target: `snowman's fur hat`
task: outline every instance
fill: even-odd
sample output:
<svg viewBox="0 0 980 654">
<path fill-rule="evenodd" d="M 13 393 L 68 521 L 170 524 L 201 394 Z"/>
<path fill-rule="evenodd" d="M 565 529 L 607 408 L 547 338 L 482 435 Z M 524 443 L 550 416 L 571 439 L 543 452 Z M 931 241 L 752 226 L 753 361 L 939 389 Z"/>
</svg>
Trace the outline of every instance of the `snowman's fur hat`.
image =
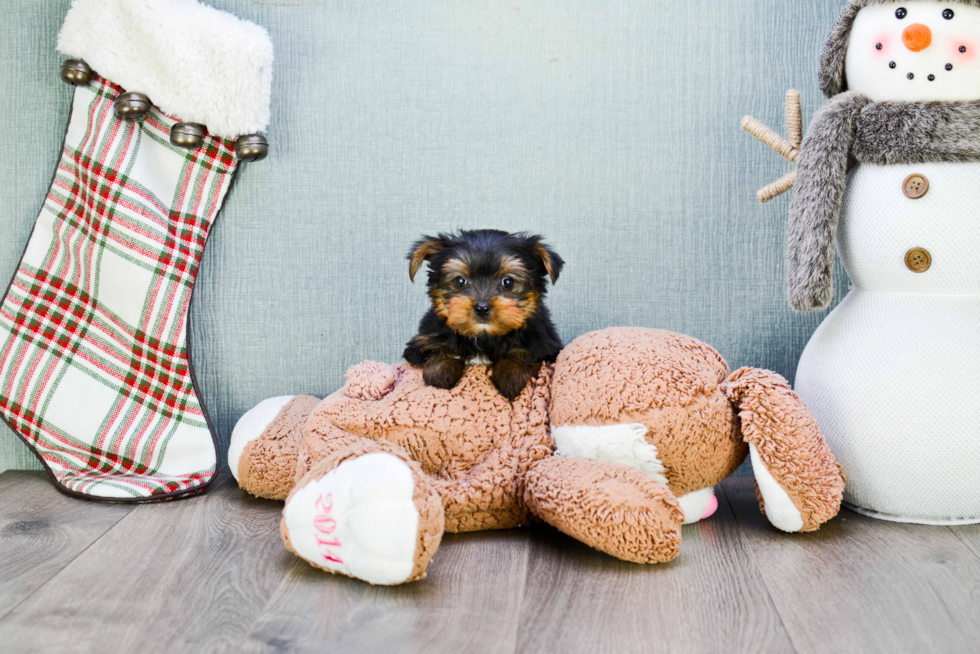
<svg viewBox="0 0 980 654">
<path fill-rule="evenodd" d="M 901 4 L 901 0 L 851 0 L 843 10 L 824 46 L 819 77 L 819 81 L 822 92 L 829 98 L 847 90 L 847 86 L 844 71 L 845 57 L 851 32 L 856 16 L 860 10 L 868 6 L 886 4 Z M 952 1 L 980 8 L 980 0 L 950 0 Z"/>
</svg>

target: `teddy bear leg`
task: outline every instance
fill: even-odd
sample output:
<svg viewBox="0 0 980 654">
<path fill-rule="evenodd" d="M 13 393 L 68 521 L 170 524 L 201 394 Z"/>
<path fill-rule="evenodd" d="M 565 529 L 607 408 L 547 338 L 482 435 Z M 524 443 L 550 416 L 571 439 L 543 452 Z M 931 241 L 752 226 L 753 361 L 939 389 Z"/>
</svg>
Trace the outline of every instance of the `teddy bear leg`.
<svg viewBox="0 0 980 654">
<path fill-rule="evenodd" d="M 602 425 L 565 425 L 552 428 L 552 436 L 558 456 L 610 462 L 627 465 L 647 474 L 669 488 L 664 467 L 658 455 L 657 447 L 647 440 L 648 428 L 640 423 L 618 423 Z M 714 514 L 719 506 L 712 486 L 676 496 L 685 517 L 684 524 L 691 524 L 707 518 Z"/>
<path fill-rule="evenodd" d="M 310 395 L 274 397 L 261 402 L 242 416 L 234 428 L 227 453 L 227 462 L 232 474 L 243 490 L 262 498 L 284 500 L 295 482 L 297 454 L 303 439 L 303 429 L 307 419 L 320 400 Z"/>
<path fill-rule="evenodd" d="M 444 528 L 443 503 L 431 481 L 414 461 L 399 446 L 362 439 L 319 460 L 297 484 L 286 500 L 281 523 L 281 532 L 287 548 L 313 565 L 335 574 L 341 574 L 379 585 L 394 585 L 421 579 L 440 543 Z"/>
<path fill-rule="evenodd" d="M 641 563 L 669 562 L 678 554 L 684 515 L 676 499 L 667 487 L 652 477 L 632 467 L 621 464 L 555 456 L 536 461 L 526 473 L 524 496 L 526 503 L 535 515 L 565 533 L 599 550 L 626 561 Z"/>
<path fill-rule="evenodd" d="M 685 516 L 683 524 L 692 524 L 711 517 L 717 510 L 719 505 L 715 492 L 714 487 L 709 487 L 697 491 L 691 492 L 677 498 L 679 504 Z"/>
<path fill-rule="evenodd" d="M 738 410 L 743 438 L 748 444 L 760 506 L 771 523 L 779 529 L 789 532 L 813 531 L 838 513 L 846 480 L 815 422 L 799 398 L 781 376 L 765 370 L 742 368 L 731 375 L 723 385 L 726 393 Z"/>
</svg>

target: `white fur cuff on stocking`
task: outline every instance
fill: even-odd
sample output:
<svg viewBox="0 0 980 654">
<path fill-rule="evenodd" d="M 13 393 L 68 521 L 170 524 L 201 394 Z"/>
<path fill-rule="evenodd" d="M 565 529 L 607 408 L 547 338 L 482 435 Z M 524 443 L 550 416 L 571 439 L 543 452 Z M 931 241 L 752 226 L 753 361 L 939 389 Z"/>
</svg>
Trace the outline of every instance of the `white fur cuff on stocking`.
<svg viewBox="0 0 980 654">
<path fill-rule="evenodd" d="M 263 131 L 269 123 L 273 53 L 271 39 L 263 28 L 192 0 L 74 0 L 58 37 L 57 50 L 68 56 L 83 59 L 99 74 L 127 90 L 144 93 L 163 111 L 184 121 L 204 124 L 211 135 L 226 138 Z"/>
</svg>

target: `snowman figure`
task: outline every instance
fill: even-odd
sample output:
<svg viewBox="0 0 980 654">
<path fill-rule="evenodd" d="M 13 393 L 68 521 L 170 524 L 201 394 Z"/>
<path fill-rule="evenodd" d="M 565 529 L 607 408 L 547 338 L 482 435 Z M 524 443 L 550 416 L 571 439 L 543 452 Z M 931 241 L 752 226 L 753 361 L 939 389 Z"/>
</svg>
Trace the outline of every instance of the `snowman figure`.
<svg viewBox="0 0 980 654">
<path fill-rule="evenodd" d="M 849 478 L 844 501 L 857 512 L 889 520 L 934 524 L 980 523 L 980 0 L 850 0 L 824 48 L 820 84 L 829 101 L 819 110 L 793 159 L 797 161 L 788 237 L 789 298 L 793 307 L 802 311 L 825 307 L 831 301 L 834 241 L 853 288 L 814 333 L 800 359 L 795 386 Z"/>
</svg>

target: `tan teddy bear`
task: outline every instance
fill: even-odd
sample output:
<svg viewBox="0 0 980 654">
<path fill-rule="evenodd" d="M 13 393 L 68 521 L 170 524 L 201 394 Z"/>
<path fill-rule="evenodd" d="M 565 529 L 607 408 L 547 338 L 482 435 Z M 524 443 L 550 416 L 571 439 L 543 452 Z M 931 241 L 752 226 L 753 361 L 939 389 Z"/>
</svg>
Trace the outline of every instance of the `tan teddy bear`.
<svg viewBox="0 0 980 654">
<path fill-rule="evenodd" d="M 732 374 L 717 351 L 692 338 L 664 331 L 635 328 L 610 328 L 581 336 L 563 350 L 553 367 L 545 364 L 516 400 L 508 402 L 494 388 L 485 365 L 470 366 L 457 386 L 447 391 L 425 385 L 420 370 L 403 363 L 394 366 L 368 362 L 350 368 L 345 387 L 321 401 L 308 395 L 264 400 L 238 421 L 229 450 L 229 465 L 242 488 L 260 497 L 286 500 L 281 527 L 287 548 L 317 567 L 377 584 L 396 584 L 422 579 L 444 533 L 511 528 L 539 519 L 593 547 L 624 560 L 642 563 L 666 562 L 678 555 L 682 525 L 708 517 L 718 508 L 712 487 L 733 472 L 750 453 L 764 513 L 775 526 L 786 531 L 811 531 L 838 513 L 845 478 L 807 411 L 781 376 L 747 367 Z"/>
</svg>

